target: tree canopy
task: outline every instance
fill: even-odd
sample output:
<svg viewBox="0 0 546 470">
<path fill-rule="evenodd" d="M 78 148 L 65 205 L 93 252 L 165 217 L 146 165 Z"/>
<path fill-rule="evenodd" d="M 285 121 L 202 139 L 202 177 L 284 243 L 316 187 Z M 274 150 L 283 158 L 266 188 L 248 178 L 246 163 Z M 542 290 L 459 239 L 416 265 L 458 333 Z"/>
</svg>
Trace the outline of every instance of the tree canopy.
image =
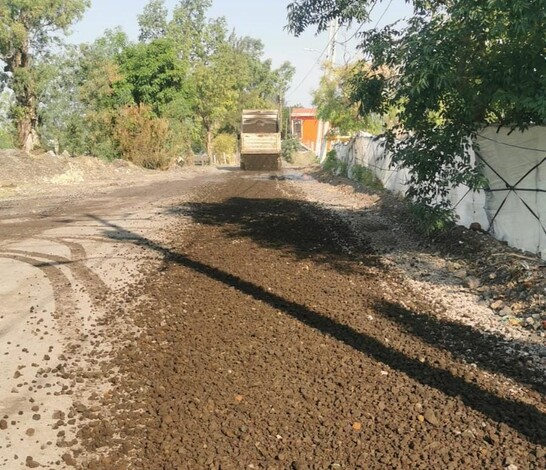
<svg viewBox="0 0 546 470">
<path fill-rule="evenodd" d="M 383 130 L 381 117 L 377 114 L 367 113 L 361 113 L 358 104 L 353 99 L 353 81 L 360 72 L 361 64 L 352 64 L 337 66 L 326 64 L 324 68 L 324 73 L 321 78 L 319 86 L 313 93 L 313 104 L 318 107 L 318 118 L 330 123 L 331 131 L 338 135 L 349 135 L 360 130 L 366 130 L 373 133 L 379 133 Z"/>
<path fill-rule="evenodd" d="M 71 24 L 82 16 L 84 11 L 90 4 L 89 0 L 0 0 L 0 59 L 6 63 L 5 70 L 9 75 L 3 76 L 8 82 L 8 86 L 14 91 L 16 103 L 14 113 L 17 124 L 19 145 L 26 150 L 31 150 L 37 125 L 37 107 L 36 86 L 37 78 L 34 73 L 33 60 L 38 54 L 43 53 L 49 44 L 56 39 L 56 33 L 65 31 Z"/>
<path fill-rule="evenodd" d="M 484 182 L 470 165 L 465 146 L 486 125 L 495 124 L 522 130 L 530 125 L 544 123 L 546 118 L 546 0 L 493 0 L 478 2 L 471 0 L 413 0 L 414 14 L 405 21 L 361 33 L 360 47 L 370 67 L 355 77 L 353 83 L 355 91 L 352 97 L 363 113 L 373 112 L 384 113 L 389 109 L 396 109 L 399 126 L 387 132 L 387 147 L 393 152 L 394 160 L 411 170 L 410 195 L 424 204 L 448 207 L 446 196 L 448 186 L 463 183 L 475 189 Z M 367 16 L 366 11 L 377 2 L 365 0 L 301 0 L 289 5 L 289 29 L 297 35 L 313 24 L 320 30 L 325 28 L 329 19 L 338 17 L 342 22 L 363 21 Z M 409 134 L 405 140 L 395 139 L 402 131 Z"/>
<path fill-rule="evenodd" d="M 228 31 L 225 19 L 208 17 L 211 0 L 179 0 L 169 12 L 163 0 L 150 0 L 138 17 L 140 33 L 138 42 L 132 42 L 121 29 L 108 30 L 92 43 L 68 46 L 57 41 L 55 48 L 47 48 L 55 40 L 54 33 L 62 31 L 81 16 L 89 0 L 0 0 L 0 21 L 8 27 L 0 30 L 0 59 L 6 61 L 8 85 L 14 92 L 16 100 L 11 113 L 28 137 L 20 137 L 20 146 L 25 146 L 29 135 L 37 135 L 43 148 L 97 156 L 108 159 L 123 157 L 148 167 L 164 167 L 192 150 L 214 152 L 218 148 L 218 142 L 232 142 L 238 132 L 241 110 L 247 107 L 278 107 L 294 72 L 293 68 L 288 62 L 275 69 L 270 60 L 264 59 L 263 44 L 258 40 Z M 5 134 L 12 128 L 3 124 L 2 145 L 10 141 Z"/>
</svg>

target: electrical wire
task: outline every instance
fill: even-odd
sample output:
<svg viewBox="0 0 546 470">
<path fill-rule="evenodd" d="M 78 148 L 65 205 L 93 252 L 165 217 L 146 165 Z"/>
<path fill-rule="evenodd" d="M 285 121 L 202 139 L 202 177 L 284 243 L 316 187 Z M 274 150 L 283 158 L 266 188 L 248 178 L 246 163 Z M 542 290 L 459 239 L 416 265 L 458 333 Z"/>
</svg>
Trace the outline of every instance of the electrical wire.
<svg viewBox="0 0 546 470">
<path fill-rule="evenodd" d="M 347 39 L 342 42 L 338 43 L 341 45 L 345 45 L 350 41 L 356 36 L 357 36 L 367 22 L 366 20 L 365 22 L 361 23 L 357 30 Z M 373 5 L 372 5 L 368 14 L 370 16 L 372 13 L 374 9 L 377 4 L 378 0 L 376 0 Z"/>
<path fill-rule="evenodd" d="M 286 99 L 292 96 L 305 82 L 313 72 L 317 65 L 319 65 L 320 61 L 322 57 L 326 52 L 331 44 L 335 41 L 336 36 L 334 34 L 328 42 L 326 46 L 317 59 L 308 72 L 295 88 L 292 88 L 289 93 L 285 98 Z M 383 18 L 389 9 L 392 4 L 393 0 L 389 0 L 389 2 L 381 15 L 377 21 L 373 29 L 377 28 L 378 24 Z M 377 0 L 372 6 L 370 13 L 377 4 Z M 356 33 L 351 37 L 345 43 L 354 37 Z M 364 24 L 363 22 L 359 28 L 360 30 Z"/>
<path fill-rule="evenodd" d="M 531 151 L 546 153 L 546 150 L 542 149 L 538 149 L 521 146 L 516 145 L 507 143 L 492 139 L 480 134 L 476 134 L 480 137 L 486 140 L 506 146 L 510 147 L 515 148 Z"/>
<path fill-rule="evenodd" d="M 387 6 L 377 21 L 372 29 L 376 29 L 380 22 L 383 18 L 389 9 L 393 1 L 394 0 L 390 0 Z"/>
<path fill-rule="evenodd" d="M 303 84 L 309 77 L 314 70 L 317 65 L 319 65 L 320 61 L 322 57 L 326 52 L 331 44 L 335 39 L 335 35 L 334 35 L 327 44 L 323 51 L 321 53 L 318 57 L 315 62 L 310 69 L 303 79 L 300 81 L 296 87 L 291 89 L 288 95 L 285 96 L 285 99 L 291 97 Z"/>
</svg>

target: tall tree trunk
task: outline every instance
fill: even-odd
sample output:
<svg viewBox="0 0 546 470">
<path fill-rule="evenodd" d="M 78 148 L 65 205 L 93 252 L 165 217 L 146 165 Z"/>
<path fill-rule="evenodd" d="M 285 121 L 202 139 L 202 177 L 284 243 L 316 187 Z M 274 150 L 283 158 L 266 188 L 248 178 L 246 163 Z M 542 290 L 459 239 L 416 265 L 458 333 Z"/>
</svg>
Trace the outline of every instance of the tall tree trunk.
<svg viewBox="0 0 546 470">
<path fill-rule="evenodd" d="M 20 147 L 23 151 L 28 153 L 32 151 L 34 147 L 35 139 L 35 132 L 33 128 L 32 120 L 28 114 L 18 119 L 18 142 Z"/>
<path fill-rule="evenodd" d="M 37 101 L 34 81 L 30 67 L 30 55 L 28 51 L 28 44 L 11 57 L 7 62 L 7 70 L 13 73 L 13 87 L 17 109 L 17 130 L 18 144 L 21 149 L 26 152 L 32 151 L 37 140 Z"/>
<path fill-rule="evenodd" d="M 212 164 L 213 154 L 213 133 L 212 128 L 207 127 L 207 140 L 206 145 L 207 151 L 207 155 L 209 159 L 209 163 Z"/>
</svg>

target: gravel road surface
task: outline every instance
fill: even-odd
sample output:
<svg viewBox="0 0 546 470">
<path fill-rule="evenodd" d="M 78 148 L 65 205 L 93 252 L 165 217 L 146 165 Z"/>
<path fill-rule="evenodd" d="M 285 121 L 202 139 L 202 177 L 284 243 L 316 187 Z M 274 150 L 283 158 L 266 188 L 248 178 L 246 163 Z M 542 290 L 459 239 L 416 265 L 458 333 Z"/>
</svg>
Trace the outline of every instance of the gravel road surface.
<svg viewBox="0 0 546 470">
<path fill-rule="evenodd" d="M 0 272 L 2 276 L 0 321 L 1 375 L 8 378 L 0 386 L 0 467 L 119 469 L 431 469 L 546 469 L 546 407 L 544 378 L 515 357 L 497 358 L 495 345 L 507 339 L 440 315 L 428 297 L 411 285 L 378 250 L 373 236 L 354 232 L 343 216 L 311 199 L 305 185 L 317 183 L 302 175 L 288 180 L 265 174 L 218 171 L 75 197 L 3 205 L 0 215 Z M 513 339 L 513 349 L 526 348 L 526 338 Z"/>
</svg>

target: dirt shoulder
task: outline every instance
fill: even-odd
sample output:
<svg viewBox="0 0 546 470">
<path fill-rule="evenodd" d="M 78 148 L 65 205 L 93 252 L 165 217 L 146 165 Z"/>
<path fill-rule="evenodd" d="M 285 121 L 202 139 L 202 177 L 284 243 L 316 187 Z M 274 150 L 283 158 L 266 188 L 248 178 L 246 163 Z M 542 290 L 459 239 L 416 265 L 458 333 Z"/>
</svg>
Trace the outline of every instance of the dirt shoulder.
<svg viewBox="0 0 546 470">
<path fill-rule="evenodd" d="M 545 264 L 541 259 L 511 248 L 482 232 L 457 227 L 441 236 L 426 237 L 416 232 L 407 206 L 400 198 L 387 192 L 370 190 L 346 178 L 333 176 L 316 167 L 303 170 L 313 183 L 302 186 L 309 199 L 336 213 L 346 221 L 354 232 L 365 236 L 393 269 L 398 271 L 409 288 L 421 292 L 438 314 L 473 327 L 478 330 L 502 336 L 508 342 L 498 356 L 513 353 L 510 341 L 515 339 L 530 345 L 522 351 L 522 361 L 545 372 L 546 368 L 546 296 Z"/>
</svg>

